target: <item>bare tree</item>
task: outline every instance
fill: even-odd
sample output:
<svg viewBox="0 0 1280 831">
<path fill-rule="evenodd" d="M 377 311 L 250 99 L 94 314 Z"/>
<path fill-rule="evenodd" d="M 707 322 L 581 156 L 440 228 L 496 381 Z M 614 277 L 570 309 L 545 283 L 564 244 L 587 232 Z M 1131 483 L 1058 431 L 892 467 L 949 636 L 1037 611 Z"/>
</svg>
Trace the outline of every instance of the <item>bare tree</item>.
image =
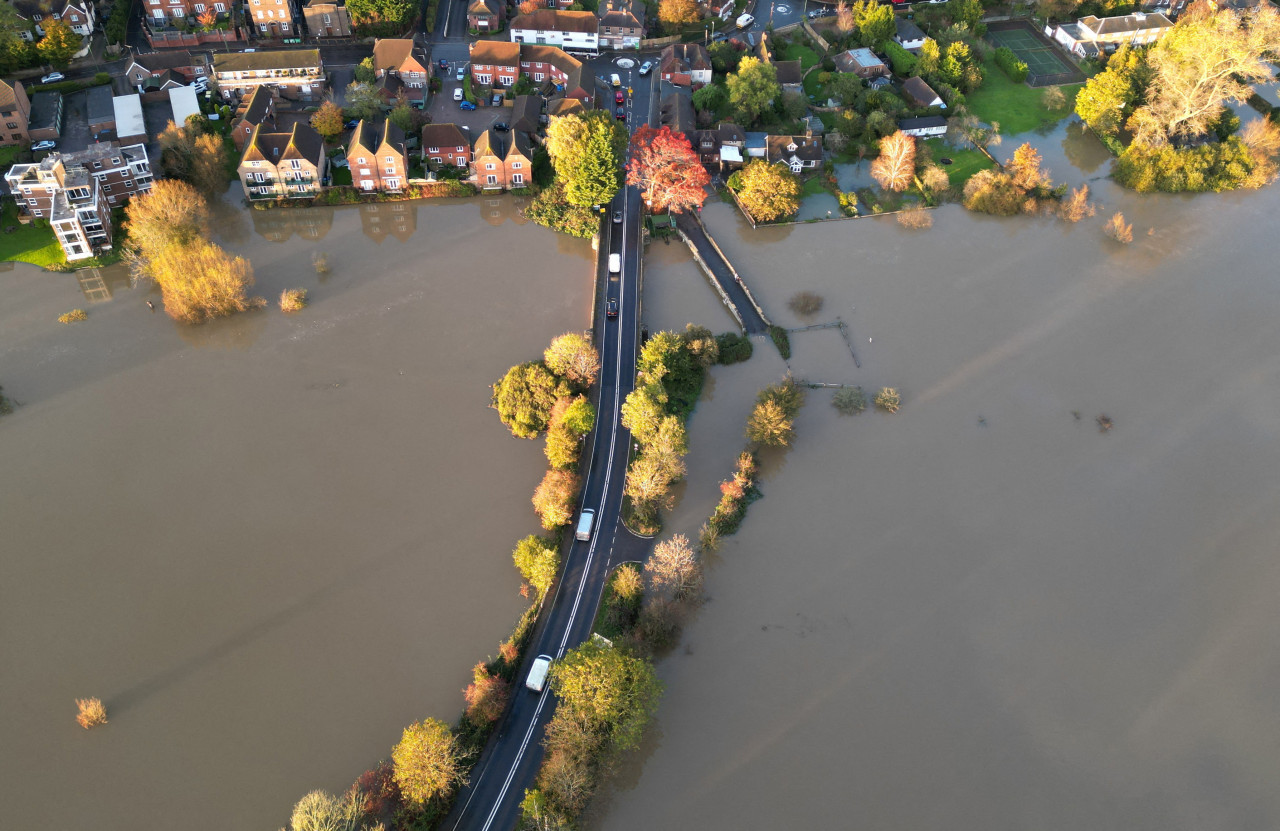
<svg viewBox="0 0 1280 831">
<path fill-rule="evenodd" d="M 1108 221 L 1104 226 L 1104 232 L 1109 236 L 1118 242 L 1125 244 L 1131 243 L 1133 238 L 1132 224 L 1126 224 L 1122 212 L 1116 212 Z"/>
<path fill-rule="evenodd" d="M 913 178 L 916 152 L 915 138 L 899 130 L 883 139 L 880 144 L 880 155 L 872 162 L 870 170 L 872 176 L 884 188 L 895 191 L 905 191 L 911 184 Z"/>
<path fill-rule="evenodd" d="M 836 9 L 836 21 L 837 27 L 841 33 L 847 34 L 853 31 L 856 20 L 853 10 L 847 0 L 839 0 Z"/>
<path fill-rule="evenodd" d="M 645 572 L 650 591 L 655 595 L 683 599 L 696 595 L 702 584 L 702 570 L 687 537 L 678 533 L 670 539 L 657 544 L 645 567 Z"/>
</svg>

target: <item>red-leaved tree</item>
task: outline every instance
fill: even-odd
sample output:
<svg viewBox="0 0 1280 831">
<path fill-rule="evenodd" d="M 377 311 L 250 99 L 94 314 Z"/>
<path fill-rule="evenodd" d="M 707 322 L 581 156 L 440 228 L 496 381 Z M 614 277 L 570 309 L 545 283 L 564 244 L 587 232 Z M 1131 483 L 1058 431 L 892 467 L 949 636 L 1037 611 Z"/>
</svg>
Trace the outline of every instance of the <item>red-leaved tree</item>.
<svg viewBox="0 0 1280 831">
<path fill-rule="evenodd" d="M 631 160 L 628 165 L 627 183 L 639 187 L 644 191 L 646 201 L 654 212 L 669 209 L 677 213 L 702 206 L 706 196 L 705 188 L 710 184 L 710 178 L 689 141 L 683 134 L 673 133 L 667 125 L 656 130 L 646 125 L 635 132 L 631 140 Z"/>
</svg>

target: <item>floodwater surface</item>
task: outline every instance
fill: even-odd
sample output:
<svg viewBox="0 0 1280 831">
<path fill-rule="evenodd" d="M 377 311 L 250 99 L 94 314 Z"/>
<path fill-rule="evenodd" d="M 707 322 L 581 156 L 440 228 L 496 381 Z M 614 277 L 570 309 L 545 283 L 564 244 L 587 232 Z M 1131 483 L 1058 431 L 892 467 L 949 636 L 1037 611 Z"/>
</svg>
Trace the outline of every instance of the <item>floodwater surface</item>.
<svg viewBox="0 0 1280 831">
<path fill-rule="evenodd" d="M 539 530 L 529 499 L 546 466 L 539 443 L 513 439 L 488 408 L 491 385 L 511 364 L 538 357 L 553 335 L 587 326 L 594 262 L 588 245 L 518 222 L 513 198 L 443 204 L 407 203 L 298 210 L 219 209 L 216 227 L 223 244 L 253 261 L 260 294 L 274 301 L 284 287 L 307 287 L 312 305 L 289 317 L 274 307 L 197 327 L 178 326 L 143 302 L 161 300 L 112 269 L 78 278 L 20 266 L 0 276 L 0 385 L 21 407 L 0 421 L 2 556 L 0 563 L 0 798 L 10 827 L 97 828 L 273 829 L 285 824 L 294 801 L 316 787 L 341 794 L 362 771 L 388 756 L 403 727 L 423 717 L 457 718 L 472 665 L 497 651 L 524 607 L 510 553 L 519 537 Z M 111 723 L 89 733 L 76 726 L 74 698 L 102 697 Z M 65 327 L 55 317 L 75 307 L 88 309 L 88 321 Z M 318 277 L 310 262 L 313 252 L 327 252 L 331 271 Z"/>
<path fill-rule="evenodd" d="M 1280 564 L 1274 552 L 1280 525 L 1280 292 L 1275 259 L 1280 190 L 1197 197 L 1142 197 L 1121 192 L 1104 178 L 1108 165 L 1077 127 L 1063 125 L 1025 138 L 1041 149 L 1056 180 L 1093 185 L 1100 215 L 1075 225 L 1037 218 L 992 219 L 944 207 L 929 231 L 906 231 L 888 217 L 753 231 L 725 204 L 708 205 L 703 219 L 775 321 L 789 327 L 841 318 L 849 324 L 860 370 L 835 330 L 793 334 L 792 372 L 808 380 L 902 389 L 902 412 L 840 417 L 830 405 L 831 390 L 810 391 L 793 448 L 764 456 L 762 498 L 711 563 L 705 603 L 659 671 L 667 686 L 654 728 L 592 811 L 597 829 L 895 828 L 915 831 L 1261 829 L 1280 828 L 1280 711 L 1274 694 L 1280 671 Z M 716 482 L 729 474 L 754 392 L 787 370 L 762 338 L 750 364 L 716 369 L 691 424 L 690 480 L 666 530 L 694 535 L 717 500 Z M 683 295 L 645 303 L 651 329 L 681 327 L 688 321 Z M 698 280 L 667 277 L 686 263 L 649 264 L 645 280 L 694 297 L 707 290 Z M 1100 224 L 1118 208 L 1136 228 L 1127 248 L 1103 236 Z M 800 289 L 823 295 L 823 311 L 803 320 L 786 308 Z M 1103 414 L 1115 425 L 1104 434 L 1094 420 Z"/>
</svg>

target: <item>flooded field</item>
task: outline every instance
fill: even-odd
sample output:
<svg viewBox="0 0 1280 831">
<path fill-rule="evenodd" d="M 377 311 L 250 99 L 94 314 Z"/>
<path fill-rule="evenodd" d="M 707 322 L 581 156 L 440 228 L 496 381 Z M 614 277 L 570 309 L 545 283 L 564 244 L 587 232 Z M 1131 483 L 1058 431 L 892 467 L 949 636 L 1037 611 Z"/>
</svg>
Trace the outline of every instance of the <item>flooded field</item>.
<svg viewBox="0 0 1280 831">
<path fill-rule="evenodd" d="M 945 207 L 929 232 L 906 232 L 889 217 L 753 231 L 725 204 L 707 206 L 705 221 L 774 320 L 788 327 L 840 317 L 850 324 L 861 370 L 833 330 L 793 335 L 792 371 L 804 379 L 901 388 L 904 410 L 840 418 L 825 391 L 813 391 L 800 417 L 796 447 L 765 459 L 762 499 L 711 564 L 707 602 L 658 671 L 668 684 L 655 729 L 593 810 L 593 829 L 705 828 L 1094 829 L 1269 829 L 1280 827 L 1275 679 L 1280 672 L 1280 565 L 1273 554 L 1280 527 L 1280 291 L 1272 255 L 1280 189 L 1220 196 L 1139 198 L 1108 183 L 1106 153 L 1076 127 L 1065 125 L 1029 138 L 1059 181 L 1091 183 L 1103 210 L 1078 226 L 1029 217 L 1001 221 Z M 691 424 L 690 482 L 666 530 L 693 534 L 710 511 L 741 442 L 741 428 L 756 390 L 786 371 L 770 345 L 758 340 L 755 360 L 717 370 Z M 667 286 L 671 296 L 645 300 L 650 328 L 682 327 L 711 295 L 692 264 L 673 256 L 646 264 L 646 287 Z M 1102 236 L 1101 221 L 1119 208 L 1135 226 L 1135 242 L 1125 248 Z M 823 294 L 826 307 L 811 319 L 798 319 L 785 304 L 800 289 Z M 1115 422 L 1106 434 L 1094 422 L 1101 414 Z"/>
<path fill-rule="evenodd" d="M 295 800 L 314 787 L 341 793 L 365 768 L 388 756 L 403 727 L 424 716 L 455 719 L 474 663 L 495 652 L 524 607 L 509 554 L 517 539 L 539 528 L 528 499 L 546 467 L 540 444 L 512 439 L 488 408 L 489 386 L 511 363 L 537 356 L 553 335 L 587 326 L 592 264 L 589 246 L 516 221 L 514 199 L 503 198 L 452 204 L 401 203 L 330 209 L 219 212 L 216 231 L 227 247 L 250 258 L 269 309 L 200 327 L 180 327 L 143 303 L 160 296 L 129 287 L 122 272 L 60 276 L 21 266 L 0 275 L 0 385 L 21 407 L 0 422 L 0 523 L 5 533 L 0 568 L 0 748 L 0 798 L 12 827 L 274 829 L 284 824 Z M 88 734 L 74 723 L 75 697 L 102 697 L 111 724 Z M 307 287 L 312 305 L 290 317 L 273 307 L 282 288 Z M 89 310 L 87 322 L 62 327 L 55 317 L 77 306 Z M 309 258 L 326 251 L 332 272 L 317 277 Z"/>
</svg>

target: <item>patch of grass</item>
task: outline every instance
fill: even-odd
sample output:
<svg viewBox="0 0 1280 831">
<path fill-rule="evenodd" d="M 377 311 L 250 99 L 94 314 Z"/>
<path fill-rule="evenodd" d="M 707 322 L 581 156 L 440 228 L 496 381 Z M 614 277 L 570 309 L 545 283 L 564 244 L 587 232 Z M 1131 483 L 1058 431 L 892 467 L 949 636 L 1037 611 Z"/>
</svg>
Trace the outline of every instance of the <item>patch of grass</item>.
<svg viewBox="0 0 1280 831">
<path fill-rule="evenodd" d="M 980 151 L 975 149 L 961 149 L 953 148 L 940 138 L 926 139 L 925 144 L 932 150 L 934 162 L 938 164 L 946 171 L 952 187 L 960 189 L 971 176 L 980 171 L 994 167 L 992 161 Z M 944 166 L 939 162 L 943 157 L 950 158 L 953 164 Z"/>
<path fill-rule="evenodd" d="M 639 614 L 643 592 L 638 569 L 632 564 L 623 564 L 610 576 L 596 616 L 593 631 L 614 642 L 627 635 L 634 626 Z"/>
<path fill-rule="evenodd" d="M 353 183 L 349 168 L 344 167 L 340 168 L 335 167 L 331 169 L 331 184 L 335 186 L 349 186 Z"/>
<path fill-rule="evenodd" d="M 44 223 L 35 223 L 21 224 L 18 219 L 16 203 L 6 201 L 0 214 L 0 261 L 15 261 L 28 263 L 45 268 L 60 266 L 66 262 L 65 255 L 50 227 Z M 3 232 L 10 227 L 15 229 L 10 233 Z"/>
<path fill-rule="evenodd" d="M 780 326 L 774 325 L 769 328 L 769 333 L 776 347 L 784 360 L 789 360 L 791 356 L 791 351 L 788 334 L 786 330 Z"/>
<path fill-rule="evenodd" d="M 985 77 L 981 87 L 967 97 L 969 110 L 986 123 L 999 122 L 1003 136 L 1011 136 L 1034 130 L 1042 126 L 1054 123 L 1071 114 L 1074 108 L 1074 100 L 1082 85 L 1078 84 L 1061 86 L 1066 102 L 1063 108 L 1051 111 L 1044 108 L 1042 100 L 1043 90 L 1032 88 L 1023 83 L 1015 83 L 1008 78 L 992 59 L 988 59 L 983 65 Z"/>
<path fill-rule="evenodd" d="M 15 145 L 0 147 L 0 171 L 7 171 L 15 161 L 18 155 L 22 152 L 22 147 Z"/>
<path fill-rule="evenodd" d="M 820 55 L 813 49 L 806 45 L 795 43 L 789 43 L 780 50 L 780 60 L 801 60 L 802 71 L 806 71 L 813 66 L 819 63 L 821 59 Z"/>
<path fill-rule="evenodd" d="M 806 180 L 803 184 L 801 195 L 802 198 L 821 194 L 828 192 L 827 188 L 820 175 L 814 176 Z"/>
<path fill-rule="evenodd" d="M 87 319 L 87 313 L 81 309 L 75 309 L 70 312 L 62 314 L 58 318 L 58 322 L 65 324 L 69 324 L 81 322 Z"/>
</svg>

